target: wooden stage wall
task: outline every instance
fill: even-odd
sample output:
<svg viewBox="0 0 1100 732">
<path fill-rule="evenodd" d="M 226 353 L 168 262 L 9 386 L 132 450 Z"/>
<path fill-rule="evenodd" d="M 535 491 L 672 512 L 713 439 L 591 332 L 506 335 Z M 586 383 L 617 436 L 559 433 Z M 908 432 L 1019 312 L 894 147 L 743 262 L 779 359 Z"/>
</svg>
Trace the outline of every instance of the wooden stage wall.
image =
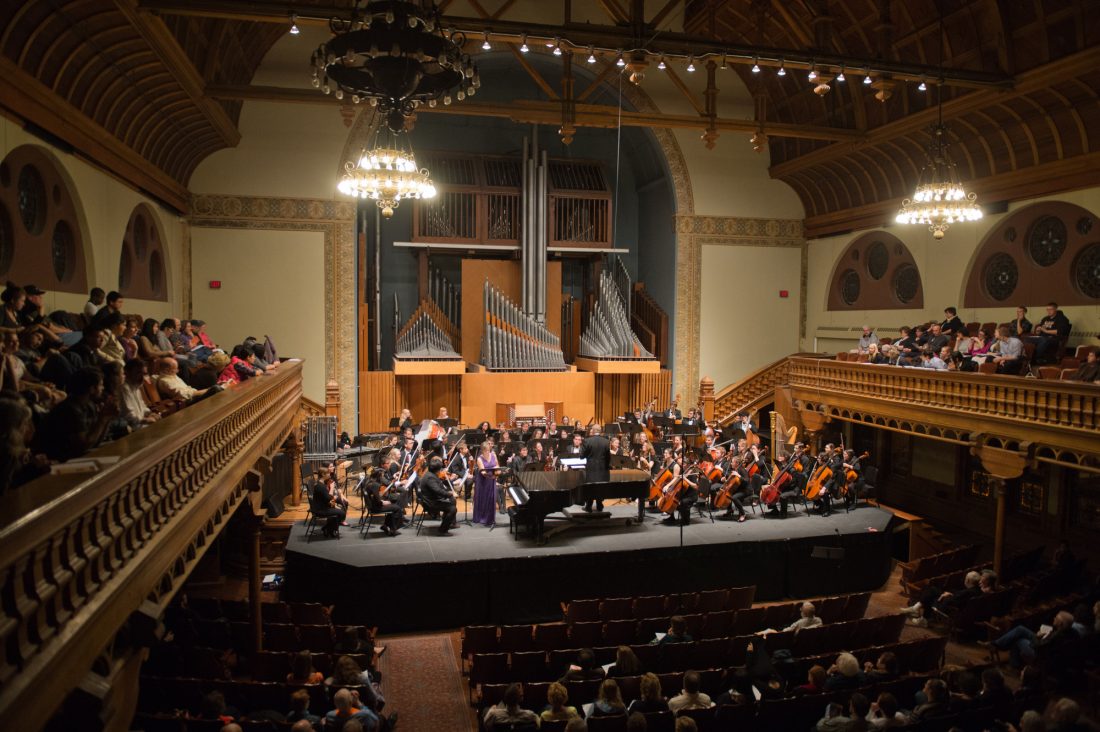
<svg viewBox="0 0 1100 732">
<path fill-rule="evenodd" d="M 652 399 L 657 398 L 657 409 L 666 409 L 670 400 L 671 372 L 663 370 L 655 374 L 598 374 L 579 372 L 468 373 L 458 376 L 397 376 L 391 371 L 360 372 L 360 429 L 364 432 L 381 432 L 387 430 L 391 418 L 407 407 L 417 420 L 435 417 L 440 406 L 447 407 L 451 416 L 472 427 L 484 419 L 496 423 L 496 404 L 501 403 L 527 404 L 562 401 L 564 415 L 586 422 L 594 416 L 601 422 L 609 422 L 627 410 L 642 406 Z"/>
</svg>

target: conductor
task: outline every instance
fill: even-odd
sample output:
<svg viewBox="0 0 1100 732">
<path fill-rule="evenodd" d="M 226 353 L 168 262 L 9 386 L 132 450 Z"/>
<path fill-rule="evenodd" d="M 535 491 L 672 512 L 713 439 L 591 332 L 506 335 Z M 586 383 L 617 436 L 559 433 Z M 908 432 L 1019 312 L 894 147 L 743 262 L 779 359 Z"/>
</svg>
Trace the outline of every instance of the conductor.
<svg viewBox="0 0 1100 732">
<path fill-rule="evenodd" d="M 585 482 L 593 483 L 610 481 L 610 441 L 601 434 L 602 430 L 599 424 L 594 424 L 589 431 L 589 435 L 582 444 L 580 455 L 586 459 L 585 470 Z M 584 509 L 587 513 L 592 511 L 593 499 L 589 499 L 585 504 Z M 602 500 L 596 499 L 596 510 L 602 512 L 604 508 Z"/>
</svg>

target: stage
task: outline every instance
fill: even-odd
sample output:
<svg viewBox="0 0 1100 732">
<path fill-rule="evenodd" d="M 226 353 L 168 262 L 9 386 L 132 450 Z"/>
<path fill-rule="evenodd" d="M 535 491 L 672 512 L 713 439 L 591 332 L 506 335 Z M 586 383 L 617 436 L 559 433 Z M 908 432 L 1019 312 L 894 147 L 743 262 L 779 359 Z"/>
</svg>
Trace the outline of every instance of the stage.
<svg viewBox="0 0 1100 732">
<path fill-rule="evenodd" d="M 509 533 L 506 514 L 495 529 L 461 524 L 449 537 L 438 536 L 435 522 L 427 521 L 419 537 L 411 527 L 390 539 L 375 524 L 364 538 L 354 528 L 359 512 L 351 511 L 339 539 L 324 538 L 318 530 L 307 544 L 304 520 L 294 525 L 286 547 L 287 571 L 283 599 L 337 604 L 337 622 L 377 624 L 382 632 L 451 628 L 469 624 L 532 622 L 560 619 L 559 601 L 577 598 L 652 594 L 756 584 L 758 600 L 772 600 L 875 589 L 885 582 L 891 569 L 891 513 L 864 504 L 847 513 L 841 510 L 828 517 L 795 512 L 786 519 L 756 514 L 743 523 L 715 520 L 694 513 L 692 524 L 681 529 L 660 522 L 661 514 L 649 514 L 642 525 L 577 528 L 554 536 L 545 547 L 528 538 L 517 540 Z M 638 516 L 636 506 L 626 503 L 608 506 L 614 517 Z"/>
</svg>

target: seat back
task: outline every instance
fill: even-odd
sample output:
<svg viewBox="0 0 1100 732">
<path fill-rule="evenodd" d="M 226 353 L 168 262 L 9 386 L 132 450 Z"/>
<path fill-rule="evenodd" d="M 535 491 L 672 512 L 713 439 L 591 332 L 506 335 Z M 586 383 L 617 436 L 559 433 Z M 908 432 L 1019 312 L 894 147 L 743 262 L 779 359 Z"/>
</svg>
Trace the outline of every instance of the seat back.
<svg viewBox="0 0 1100 732">
<path fill-rule="evenodd" d="M 751 607 L 755 597 L 756 585 L 751 586 L 730 588 L 728 592 L 728 601 L 727 608 L 735 611 Z"/>
<path fill-rule="evenodd" d="M 496 651 L 498 647 L 498 626 L 467 626 L 462 630 L 461 653 L 464 658 L 476 653 L 487 653 Z"/>
<path fill-rule="evenodd" d="M 546 650 L 558 649 L 568 647 L 568 626 L 563 623 L 546 623 L 534 625 L 534 647 Z"/>
<path fill-rule="evenodd" d="M 519 651 L 511 653 L 511 675 L 514 680 L 526 682 L 539 682 L 547 679 L 546 655 L 542 650 L 537 651 Z"/>
<path fill-rule="evenodd" d="M 765 620 L 766 608 L 750 608 L 738 610 L 735 616 L 733 627 L 733 635 L 747 635 L 765 628 Z"/>
<path fill-rule="evenodd" d="M 588 599 L 584 600 L 575 600 L 570 602 L 566 607 L 563 616 L 563 620 L 568 623 L 583 621 L 591 621 L 599 619 L 600 600 L 596 599 Z"/>
<path fill-rule="evenodd" d="M 533 627 L 529 624 L 523 625 L 505 625 L 500 628 L 499 645 L 500 651 L 523 651 L 530 650 L 534 647 L 533 634 Z M 561 625 L 562 629 L 567 626 Z"/>
<path fill-rule="evenodd" d="M 628 645 L 633 643 L 637 640 L 636 623 L 633 619 L 624 619 L 622 620 L 614 620 L 606 622 L 603 628 L 603 642 L 609 645 Z"/>
<path fill-rule="evenodd" d="M 608 598 L 601 601 L 599 607 L 599 619 L 606 621 L 629 619 L 633 618 L 633 611 L 634 599 L 628 597 L 624 598 Z"/>
<path fill-rule="evenodd" d="M 603 624 L 597 620 L 596 622 L 581 622 L 575 623 L 570 627 L 569 634 L 569 646 L 578 648 L 600 646 L 603 635 Z"/>
</svg>

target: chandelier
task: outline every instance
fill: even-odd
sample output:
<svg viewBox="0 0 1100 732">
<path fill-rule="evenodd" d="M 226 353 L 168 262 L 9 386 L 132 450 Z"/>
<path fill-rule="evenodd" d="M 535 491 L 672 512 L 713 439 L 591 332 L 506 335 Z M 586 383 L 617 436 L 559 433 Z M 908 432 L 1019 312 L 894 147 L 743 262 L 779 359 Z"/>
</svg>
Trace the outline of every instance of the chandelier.
<svg viewBox="0 0 1100 732">
<path fill-rule="evenodd" d="M 463 33 L 440 28 L 440 12 L 432 2 L 423 8 L 418 4 L 401 0 L 355 0 L 349 18 L 330 18 L 329 25 L 333 37 L 312 53 L 313 85 L 340 100 L 349 95 L 353 104 L 366 101 L 382 110 L 391 129 L 396 132 L 404 128 L 404 120 L 422 102 L 434 107 L 439 100 L 450 105 L 452 92 L 458 100 L 474 94 L 480 83 L 477 67 L 463 50 L 466 38 Z"/>
<path fill-rule="evenodd" d="M 376 201 L 384 218 L 391 218 L 400 201 L 407 199 L 433 198 L 436 194 L 436 190 L 430 179 L 427 169 L 418 167 L 406 133 L 393 131 L 388 125 L 377 124 L 370 146 L 361 151 L 358 160 L 345 163 L 345 171 L 337 189 L 345 195 Z"/>
<path fill-rule="evenodd" d="M 982 212 L 976 203 L 976 193 L 967 193 L 960 179 L 955 165 L 947 151 L 947 127 L 941 122 L 931 128 L 932 141 L 929 147 L 929 161 L 922 169 L 913 198 L 904 200 L 895 220 L 901 224 L 922 224 L 927 226 L 936 240 L 943 239 L 949 226 L 955 222 L 974 221 L 982 218 Z"/>
</svg>

